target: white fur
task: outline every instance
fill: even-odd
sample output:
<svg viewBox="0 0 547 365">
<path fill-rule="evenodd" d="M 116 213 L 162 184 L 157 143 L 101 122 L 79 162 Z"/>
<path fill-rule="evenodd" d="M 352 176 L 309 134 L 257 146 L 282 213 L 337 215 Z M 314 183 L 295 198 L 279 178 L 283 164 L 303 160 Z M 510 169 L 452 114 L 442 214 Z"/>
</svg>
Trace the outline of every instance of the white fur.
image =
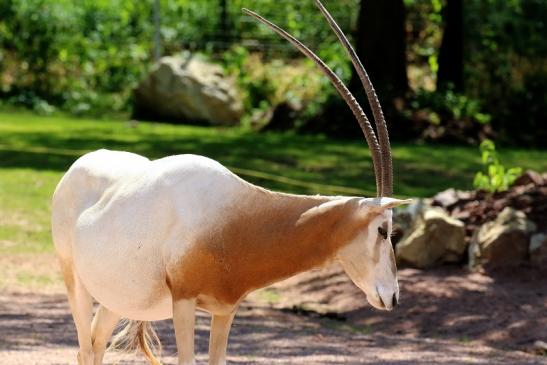
<svg viewBox="0 0 547 365">
<path fill-rule="evenodd" d="M 182 255 L 187 246 L 200 231 L 212 226 L 224 209 L 239 196 L 244 182 L 217 162 L 201 156 L 187 155 L 169 157 L 152 162 L 140 156 L 128 153 L 100 150 L 84 156 L 71 167 L 59 185 L 53 199 L 53 232 L 55 245 L 61 257 L 72 257 L 76 271 L 90 294 L 105 306 L 127 318 L 138 320 L 157 320 L 172 317 L 170 296 L 165 277 L 165 266 Z"/>
</svg>

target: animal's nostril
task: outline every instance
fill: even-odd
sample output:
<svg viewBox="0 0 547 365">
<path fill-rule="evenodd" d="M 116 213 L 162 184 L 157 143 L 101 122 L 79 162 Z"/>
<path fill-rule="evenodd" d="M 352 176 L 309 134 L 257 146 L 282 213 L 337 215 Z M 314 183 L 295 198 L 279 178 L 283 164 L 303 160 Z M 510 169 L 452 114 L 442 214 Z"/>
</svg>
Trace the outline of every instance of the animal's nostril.
<svg viewBox="0 0 547 365">
<path fill-rule="evenodd" d="M 383 300 L 382 296 L 381 296 L 379 291 L 378 290 L 377 288 L 376 290 L 377 294 L 381 304 L 384 307 L 386 307 L 386 305 Z"/>
<path fill-rule="evenodd" d="M 381 296 L 379 294 L 379 298 L 382 306 L 385 307 L 386 307 L 386 306 Z"/>
<path fill-rule="evenodd" d="M 398 302 L 397 298 L 396 293 L 394 293 L 392 299 L 392 306 L 395 307 L 398 303 Z"/>
</svg>

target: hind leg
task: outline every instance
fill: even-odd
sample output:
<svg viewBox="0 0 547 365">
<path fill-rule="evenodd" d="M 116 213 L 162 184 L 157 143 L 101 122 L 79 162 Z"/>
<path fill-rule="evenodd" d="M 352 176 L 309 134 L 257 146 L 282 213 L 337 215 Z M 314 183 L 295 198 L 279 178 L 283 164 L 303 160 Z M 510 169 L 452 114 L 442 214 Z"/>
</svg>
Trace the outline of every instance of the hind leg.
<svg viewBox="0 0 547 365">
<path fill-rule="evenodd" d="M 79 347 L 78 358 L 78 365 L 93 365 L 94 359 L 91 331 L 91 321 L 93 309 L 93 301 L 91 296 L 81 282 L 78 276 L 74 271 L 72 265 L 62 262 L 61 264 L 65 283 L 67 288 L 67 294 L 70 307 L 77 332 Z"/>
<path fill-rule="evenodd" d="M 93 320 L 91 333 L 93 353 L 94 353 L 94 365 L 101 365 L 103 360 L 107 345 L 118 322 L 119 322 L 120 316 L 101 305 L 98 309 Z"/>
</svg>

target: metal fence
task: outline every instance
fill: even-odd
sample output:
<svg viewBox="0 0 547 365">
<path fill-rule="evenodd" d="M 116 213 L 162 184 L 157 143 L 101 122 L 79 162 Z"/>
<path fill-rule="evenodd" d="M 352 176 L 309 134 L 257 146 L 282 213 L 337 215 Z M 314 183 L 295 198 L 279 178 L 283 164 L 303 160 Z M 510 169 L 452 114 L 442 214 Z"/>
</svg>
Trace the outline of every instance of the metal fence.
<svg viewBox="0 0 547 365">
<path fill-rule="evenodd" d="M 203 10 L 209 15 L 202 19 L 200 26 L 201 38 L 194 37 L 191 41 L 183 42 L 183 47 L 189 49 L 205 49 L 220 50 L 228 48 L 237 43 L 242 45 L 249 49 L 288 54 L 295 54 L 294 50 L 288 43 L 272 32 L 259 24 L 252 18 L 242 13 L 241 8 L 247 8 L 259 13 L 278 25 L 290 32 L 310 47 L 315 48 L 326 42 L 336 42 L 335 37 L 312 0 L 296 1 L 292 0 L 199 0 Z M 352 33 L 358 11 L 359 0 L 325 0 L 323 1 L 344 31 L 348 34 Z"/>
</svg>

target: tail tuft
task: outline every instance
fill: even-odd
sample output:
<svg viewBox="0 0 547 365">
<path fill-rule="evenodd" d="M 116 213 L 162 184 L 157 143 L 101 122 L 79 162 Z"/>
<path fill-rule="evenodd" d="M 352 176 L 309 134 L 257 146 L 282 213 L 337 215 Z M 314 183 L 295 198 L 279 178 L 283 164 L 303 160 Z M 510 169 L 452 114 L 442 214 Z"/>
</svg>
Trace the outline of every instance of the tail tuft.
<svg viewBox="0 0 547 365">
<path fill-rule="evenodd" d="M 139 348 L 151 365 L 161 365 L 161 363 L 158 359 L 155 354 L 161 355 L 161 343 L 153 327 L 150 322 L 140 321 L 134 321 L 128 320 L 123 329 L 114 336 L 109 347 L 109 351 L 112 350 L 120 351 L 124 353 L 136 352 Z"/>
</svg>

